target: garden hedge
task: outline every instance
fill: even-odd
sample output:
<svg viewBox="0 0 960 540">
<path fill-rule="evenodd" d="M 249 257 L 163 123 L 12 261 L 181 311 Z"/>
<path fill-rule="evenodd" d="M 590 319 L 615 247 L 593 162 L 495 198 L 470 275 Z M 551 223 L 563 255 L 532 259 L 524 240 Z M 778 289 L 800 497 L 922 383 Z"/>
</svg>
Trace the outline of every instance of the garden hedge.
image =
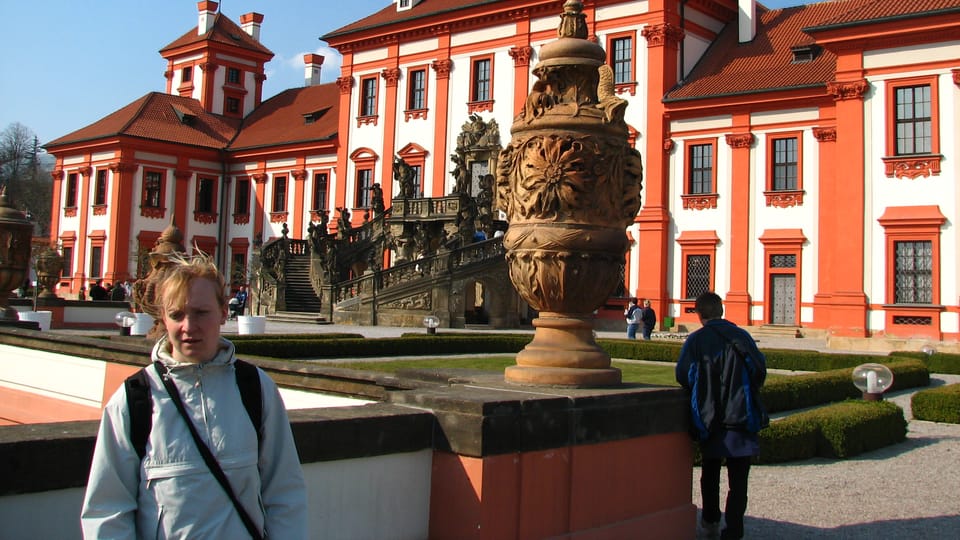
<svg viewBox="0 0 960 540">
<path fill-rule="evenodd" d="M 945 386 L 923 390 L 914 394 L 911 400 L 912 416 L 917 419 L 938 422 L 960 424 L 960 384 L 953 384 Z"/>
<path fill-rule="evenodd" d="M 843 402 L 792 415 L 771 423 L 769 427 L 760 432 L 761 453 L 758 459 L 758 463 L 775 463 L 815 457 L 846 458 L 904 441 L 907 423 L 900 407 L 890 401 L 875 401 L 849 400 Z"/>
<path fill-rule="evenodd" d="M 921 351 L 896 351 L 889 354 L 892 356 L 906 357 L 920 359 L 926 364 L 932 373 L 951 374 L 957 375 L 960 374 L 960 355 L 956 354 L 940 353 L 936 353 L 929 355 Z"/>
</svg>

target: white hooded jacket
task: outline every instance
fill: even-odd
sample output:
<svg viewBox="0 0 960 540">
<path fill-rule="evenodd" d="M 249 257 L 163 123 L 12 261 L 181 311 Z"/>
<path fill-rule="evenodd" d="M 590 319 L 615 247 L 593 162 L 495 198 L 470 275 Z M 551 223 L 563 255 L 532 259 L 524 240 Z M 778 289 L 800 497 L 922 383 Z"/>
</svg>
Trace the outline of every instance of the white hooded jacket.
<svg viewBox="0 0 960 540">
<path fill-rule="evenodd" d="M 250 538 L 235 508 L 204 462 L 184 420 L 177 411 L 154 367 L 147 368 L 153 403 L 153 419 L 144 459 L 140 460 L 129 439 L 130 417 L 123 385 L 114 393 L 103 412 L 81 516 L 84 538 L 155 539 L 185 538 L 196 539 Z M 200 436 L 216 458 L 248 514 L 268 537 L 282 540 L 307 538 L 306 487 L 286 411 L 274 381 L 258 368 L 262 395 L 262 435 L 258 452 L 258 436 L 243 405 L 234 372 L 235 350 L 231 342 L 223 339 L 216 358 L 203 364 L 177 363 L 170 355 L 166 336 L 155 345 L 152 356 L 166 367 Z"/>
</svg>

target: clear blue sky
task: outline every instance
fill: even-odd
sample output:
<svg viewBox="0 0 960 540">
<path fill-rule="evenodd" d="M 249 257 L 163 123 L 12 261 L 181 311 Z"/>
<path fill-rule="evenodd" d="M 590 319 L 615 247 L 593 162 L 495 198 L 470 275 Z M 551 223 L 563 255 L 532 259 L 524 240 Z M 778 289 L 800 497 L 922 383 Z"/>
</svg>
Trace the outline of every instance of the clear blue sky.
<svg viewBox="0 0 960 540">
<path fill-rule="evenodd" d="M 151 91 L 164 91 L 166 64 L 157 51 L 197 25 L 197 0 L 46 0 L 39 3 L 19 0 L 0 0 L 0 12 L 4 25 L 5 50 L 0 55 L 0 130 L 17 121 L 36 133 L 42 144 L 90 124 Z M 339 56 L 319 40 L 320 36 L 391 5 L 391 0 L 221 0 L 220 11 L 237 23 L 244 13 L 257 12 L 264 15 L 260 41 L 276 55 L 267 67 L 264 97 L 270 97 L 287 88 L 303 86 L 303 53 L 314 52 L 327 56 L 321 71 L 324 83 L 339 77 Z M 805 3 L 810 0 L 768 0 L 760 2 L 772 9 Z M 558 14 L 563 1 L 557 0 Z"/>
</svg>

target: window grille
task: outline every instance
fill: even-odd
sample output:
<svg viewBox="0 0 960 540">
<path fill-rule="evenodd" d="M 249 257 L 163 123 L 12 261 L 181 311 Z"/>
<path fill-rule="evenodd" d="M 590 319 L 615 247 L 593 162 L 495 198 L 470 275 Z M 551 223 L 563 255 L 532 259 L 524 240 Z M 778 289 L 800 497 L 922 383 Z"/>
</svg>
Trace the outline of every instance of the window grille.
<svg viewBox="0 0 960 540">
<path fill-rule="evenodd" d="M 710 266 L 711 259 L 710 255 L 687 255 L 687 261 L 686 284 L 686 298 L 693 299 L 697 297 L 701 294 L 710 290 Z"/>
<path fill-rule="evenodd" d="M 932 266 L 933 250 L 931 241 L 903 241 L 895 243 L 895 303 L 929 304 L 933 303 L 933 277 Z"/>
</svg>

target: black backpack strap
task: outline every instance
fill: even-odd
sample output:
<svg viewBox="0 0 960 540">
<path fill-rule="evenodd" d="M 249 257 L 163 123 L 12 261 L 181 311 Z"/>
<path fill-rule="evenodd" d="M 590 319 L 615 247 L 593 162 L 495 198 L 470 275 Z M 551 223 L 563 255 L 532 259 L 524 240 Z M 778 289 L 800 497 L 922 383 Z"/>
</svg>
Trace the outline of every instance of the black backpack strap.
<svg viewBox="0 0 960 540">
<path fill-rule="evenodd" d="M 124 381 L 125 391 L 130 419 L 130 441 L 140 459 L 144 458 L 146 451 L 146 445 L 152 426 L 152 402 L 148 377 L 145 368 L 139 370 Z"/>
<path fill-rule="evenodd" d="M 261 439 L 262 425 L 262 393 L 258 369 L 255 365 L 249 363 L 242 360 L 237 359 L 234 363 L 236 382 L 239 389 L 244 407 L 257 433 L 258 443 Z"/>
<path fill-rule="evenodd" d="M 129 435 L 131 443 L 141 461 L 146 453 L 146 446 L 152 427 L 152 401 L 148 376 L 144 368 L 129 376 L 124 382 L 125 391 L 130 418 L 130 428 Z M 258 370 L 255 365 L 238 359 L 235 363 L 235 373 L 236 381 L 244 407 L 257 433 L 258 444 L 262 437 L 262 393 Z"/>
</svg>

